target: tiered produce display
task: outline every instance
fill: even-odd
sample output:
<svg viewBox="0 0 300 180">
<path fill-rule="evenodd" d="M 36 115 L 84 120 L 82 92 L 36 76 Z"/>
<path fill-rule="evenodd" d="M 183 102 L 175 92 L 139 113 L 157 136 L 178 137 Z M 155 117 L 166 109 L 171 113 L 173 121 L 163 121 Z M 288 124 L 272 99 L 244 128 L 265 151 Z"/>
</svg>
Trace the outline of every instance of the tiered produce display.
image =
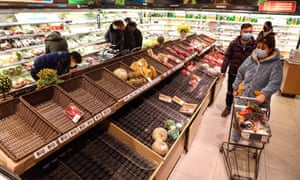
<svg viewBox="0 0 300 180">
<path fill-rule="evenodd" d="M 144 179 L 165 178 L 169 175 L 177 160 L 184 151 L 186 144 L 187 129 L 191 128 L 194 116 L 199 112 L 203 113 L 207 105 L 209 91 L 215 82 L 215 78 L 196 68 L 188 70 L 192 75 L 182 74 L 179 70 L 192 64 L 198 67 L 197 55 L 201 56 L 214 46 L 213 39 L 209 39 L 212 43 L 203 43 L 203 49 L 198 49 L 187 39 L 183 41 L 170 41 L 165 44 L 124 56 L 82 71 L 71 74 L 70 78 L 61 84 L 55 85 L 25 94 L 15 100 L 17 105 L 26 107 L 32 113 L 38 117 L 34 129 L 40 133 L 44 133 L 37 122 L 41 121 L 49 129 L 56 132 L 56 134 L 41 134 L 47 137 L 49 141 L 40 141 L 36 144 L 31 144 L 30 148 L 23 147 L 22 154 L 17 154 L 22 145 L 17 143 L 13 150 L 8 144 L 1 144 L 0 161 L 9 169 L 27 179 L 33 176 L 44 178 L 49 177 L 60 177 L 64 176 L 60 171 L 65 172 L 67 176 L 80 179 L 93 178 L 112 178 L 123 179 L 126 173 L 129 179 Z M 198 82 L 193 89 L 190 82 L 194 77 Z M 97 171 L 92 168 L 96 163 L 98 167 L 103 167 L 103 171 Z M 10 117 L 19 111 L 17 109 L 6 116 Z M 133 83 L 133 80 L 144 80 L 140 83 Z M 10 119 L 8 118 L 0 122 L 5 123 Z M 169 62 L 173 66 L 168 66 L 164 62 Z M 11 124 L 6 128 L 12 128 L 15 124 Z M 0 110 L 6 111 L 6 106 Z M 209 37 L 201 35 L 204 39 Z M 81 147 L 77 150 L 75 146 Z"/>
</svg>

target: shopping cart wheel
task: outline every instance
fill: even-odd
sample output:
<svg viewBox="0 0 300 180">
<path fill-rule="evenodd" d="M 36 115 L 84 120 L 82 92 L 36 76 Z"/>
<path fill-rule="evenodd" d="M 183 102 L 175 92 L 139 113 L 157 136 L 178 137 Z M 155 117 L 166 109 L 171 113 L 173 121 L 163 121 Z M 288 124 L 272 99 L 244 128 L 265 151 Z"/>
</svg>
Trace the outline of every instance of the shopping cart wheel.
<svg viewBox="0 0 300 180">
<path fill-rule="evenodd" d="M 220 153 L 223 153 L 224 151 L 224 149 L 222 145 L 219 150 Z"/>
</svg>

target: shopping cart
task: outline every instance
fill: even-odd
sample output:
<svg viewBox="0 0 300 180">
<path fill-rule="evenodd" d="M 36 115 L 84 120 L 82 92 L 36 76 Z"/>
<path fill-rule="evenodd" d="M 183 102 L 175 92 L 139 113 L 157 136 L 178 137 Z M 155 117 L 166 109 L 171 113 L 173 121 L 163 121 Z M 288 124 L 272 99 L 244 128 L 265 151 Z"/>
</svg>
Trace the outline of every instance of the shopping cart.
<svg viewBox="0 0 300 180">
<path fill-rule="evenodd" d="M 262 108 L 255 104 L 254 98 L 245 97 L 239 96 L 235 96 L 233 103 L 233 110 L 229 130 L 228 138 L 227 142 L 223 142 L 220 148 L 220 152 L 223 153 L 225 162 L 228 172 L 228 174 L 232 180 L 257 179 L 258 175 L 260 157 L 266 143 L 268 143 L 271 136 L 271 131 L 269 123 L 269 118 L 270 112 L 268 109 Z"/>
</svg>

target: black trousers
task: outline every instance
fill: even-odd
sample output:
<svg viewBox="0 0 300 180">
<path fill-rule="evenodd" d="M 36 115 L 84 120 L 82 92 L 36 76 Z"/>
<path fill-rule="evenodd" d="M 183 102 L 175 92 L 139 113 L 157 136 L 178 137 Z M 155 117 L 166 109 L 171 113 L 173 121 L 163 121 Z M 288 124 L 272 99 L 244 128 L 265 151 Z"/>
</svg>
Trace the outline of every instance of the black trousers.
<svg viewBox="0 0 300 180">
<path fill-rule="evenodd" d="M 228 77 L 228 84 L 226 98 L 226 105 L 227 107 L 231 107 L 231 106 L 233 102 L 233 97 L 232 92 L 233 94 L 233 88 L 232 86 L 235 80 L 236 76 L 230 75 Z"/>
</svg>

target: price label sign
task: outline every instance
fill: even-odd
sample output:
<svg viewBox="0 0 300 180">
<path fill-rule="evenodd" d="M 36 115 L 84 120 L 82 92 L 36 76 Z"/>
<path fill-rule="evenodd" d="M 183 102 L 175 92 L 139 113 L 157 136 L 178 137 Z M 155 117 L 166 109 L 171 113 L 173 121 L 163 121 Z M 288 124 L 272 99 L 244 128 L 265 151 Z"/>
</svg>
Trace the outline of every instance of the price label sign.
<svg viewBox="0 0 300 180">
<path fill-rule="evenodd" d="M 243 138 L 248 140 L 250 138 L 250 134 L 248 133 L 242 132 L 241 135 Z"/>
<path fill-rule="evenodd" d="M 103 111 L 102 112 L 102 116 L 105 117 L 111 114 L 112 110 L 111 112 L 111 108 L 108 108 Z"/>
<path fill-rule="evenodd" d="M 57 141 L 55 141 L 57 140 L 53 141 L 41 148 L 33 153 L 34 158 L 37 159 L 41 158 L 42 157 L 48 153 L 50 151 L 56 148 L 58 145 Z"/>
<path fill-rule="evenodd" d="M 56 148 L 58 145 L 57 141 L 55 141 L 57 140 L 53 141 L 47 145 L 46 144 L 46 148 L 49 150 L 47 151 L 50 151 Z"/>
<path fill-rule="evenodd" d="M 80 131 L 78 127 L 77 127 L 73 129 L 69 132 L 70 137 L 72 137 L 78 134 Z"/>
<path fill-rule="evenodd" d="M 98 114 L 94 116 L 94 121 L 96 122 L 102 119 L 102 113 L 98 113 Z"/>
<path fill-rule="evenodd" d="M 85 123 L 87 127 L 88 127 L 94 124 L 94 119 L 92 118 L 88 120 L 85 122 Z"/>
<path fill-rule="evenodd" d="M 46 154 L 47 154 L 48 150 L 46 147 L 43 147 L 41 148 L 35 152 L 34 151 L 33 155 L 35 159 L 39 159 L 40 158 Z"/>
<path fill-rule="evenodd" d="M 84 123 L 80 124 L 78 127 L 79 131 L 82 131 L 87 128 L 87 125 Z"/>
<path fill-rule="evenodd" d="M 65 134 L 61 136 L 58 138 L 58 142 L 62 144 L 63 143 L 67 141 L 69 138 L 70 140 L 70 136 L 67 132 L 67 134 Z"/>
</svg>

